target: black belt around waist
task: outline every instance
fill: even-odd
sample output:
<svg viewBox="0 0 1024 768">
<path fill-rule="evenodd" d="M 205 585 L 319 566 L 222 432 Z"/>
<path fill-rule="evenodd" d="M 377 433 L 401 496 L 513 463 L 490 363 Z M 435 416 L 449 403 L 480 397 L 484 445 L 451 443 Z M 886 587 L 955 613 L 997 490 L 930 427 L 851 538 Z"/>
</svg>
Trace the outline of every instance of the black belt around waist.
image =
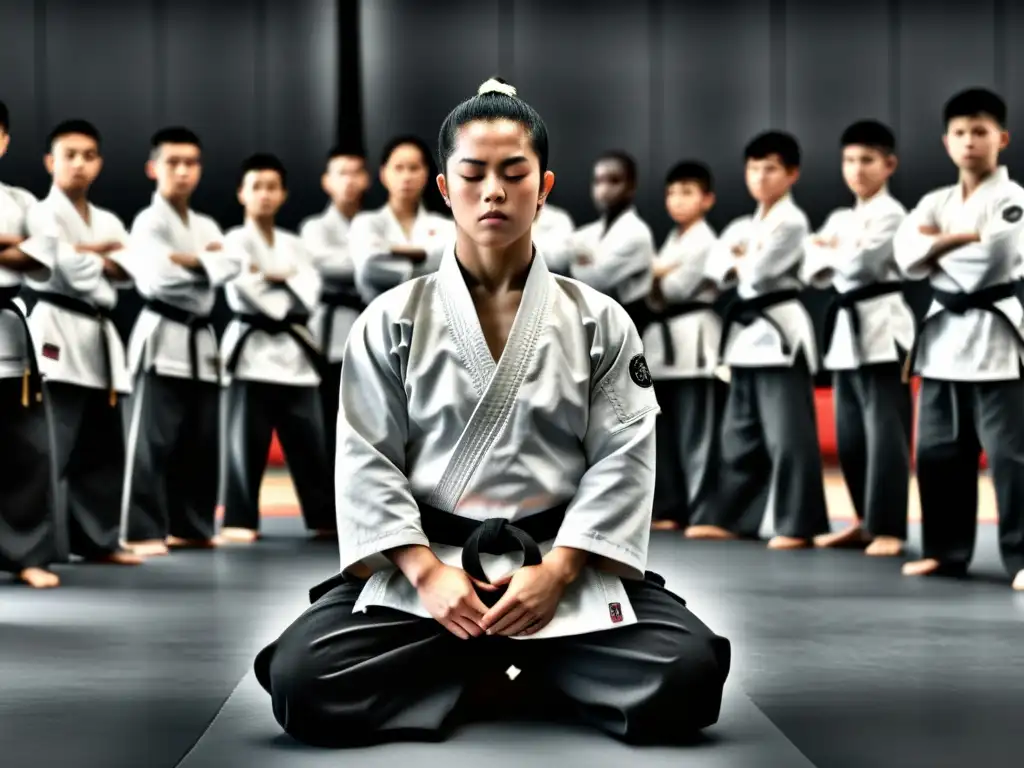
<svg viewBox="0 0 1024 768">
<path fill-rule="evenodd" d="M 146 308 L 163 318 L 184 326 L 188 329 L 188 337 L 190 372 L 193 381 L 198 381 L 200 372 L 198 343 L 201 330 L 210 330 L 216 341 L 216 336 L 211 325 L 212 317 L 208 315 L 198 315 L 162 301 L 150 298 L 143 303 Z M 220 376 L 218 363 L 217 368 L 217 376 L 219 382 Z"/>
<path fill-rule="evenodd" d="M 933 299 L 941 305 L 941 310 L 923 319 L 918 327 L 912 347 L 904 364 L 902 376 L 904 383 L 908 382 L 912 374 L 921 339 L 929 323 L 946 311 L 961 315 L 971 310 L 979 310 L 989 312 L 1006 325 L 1013 335 L 1019 346 L 1024 347 L 1024 338 L 1016 325 L 1004 312 L 995 306 L 996 302 L 1016 297 L 1019 281 L 1013 281 L 992 286 L 969 293 L 949 292 L 932 287 Z"/>
<path fill-rule="evenodd" d="M 33 294 L 38 302 L 48 304 L 72 313 L 95 320 L 99 324 L 102 341 L 101 345 L 104 358 L 104 364 L 108 374 L 109 402 L 111 407 L 115 406 L 118 399 L 113 368 L 113 356 L 107 331 L 106 324 L 112 317 L 112 311 L 107 308 L 97 306 L 83 300 L 57 293 L 44 291 L 38 291 Z"/>
<path fill-rule="evenodd" d="M 333 331 L 333 323 L 335 312 L 342 308 L 349 309 L 361 313 L 367 306 L 357 291 L 354 285 L 345 285 L 341 290 L 326 292 L 321 295 L 321 302 L 325 308 L 321 328 L 322 352 L 325 357 L 330 354 Z"/>
<path fill-rule="evenodd" d="M 40 402 L 42 398 L 42 378 L 40 374 L 33 340 L 27 318 L 23 310 L 15 301 L 20 291 L 20 286 L 0 287 L 0 312 L 10 312 L 16 316 L 22 328 L 26 352 L 25 359 L 26 365 L 22 379 L 22 406 L 26 408 L 33 402 Z"/>
<path fill-rule="evenodd" d="M 693 300 L 668 304 L 660 310 L 650 310 L 646 320 L 645 328 L 650 325 L 658 325 L 664 351 L 664 364 L 669 367 L 675 365 L 675 346 L 670 334 L 669 321 L 702 311 L 714 311 L 714 305 L 709 302 Z M 702 369 L 706 363 L 703 344 L 698 343 L 697 353 L 698 357 L 697 363 Z M 641 337 L 644 331 L 640 330 Z"/>
<path fill-rule="evenodd" d="M 241 334 L 227 362 L 226 369 L 229 374 L 233 375 L 237 367 L 242 352 L 252 333 L 259 331 L 273 335 L 286 334 L 298 343 L 311 364 L 322 377 L 325 372 L 324 357 L 309 337 L 306 325 L 310 317 L 305 314 L 290 314 L 280 321 L 258 314 L 237 313 L 234 318 L 248 326 Z"/>
<path fill-rule="evenodd" d="M 788 289 L 768 293 L 748 299 L 735 299 L 727 306 L 723 317 L 722 332 L 719 350 L 719 357 L 724 360 L 732 325 L 737 323 L 747 326 L 759 319 L 763 319 L 772 326 L 780 338 L 783 354 L 788 356 L 791 352 L 791 346 L 782 329 L 774 319 L 767 314 L 767 310 L 778 305 L 799 299 L 800 291 L 796 289 Z"/>
<path fill-rule="evenodd" d="M 888 295 L 902 293 L 904 287 L 902 282 L 882 282 L 872 284 L 843 293 L 838 293 L 833 296 L 827 306 L 823 322 L 825 345 L 829 344 L 833 335 L 840 311 L 844 309 L 851 310 L 849 315 L 852 331 L 858 343 L 860 338 L 861 328 L 859 312 L 855 311 L 857 305 L 862 302 Z"/>
</svg>

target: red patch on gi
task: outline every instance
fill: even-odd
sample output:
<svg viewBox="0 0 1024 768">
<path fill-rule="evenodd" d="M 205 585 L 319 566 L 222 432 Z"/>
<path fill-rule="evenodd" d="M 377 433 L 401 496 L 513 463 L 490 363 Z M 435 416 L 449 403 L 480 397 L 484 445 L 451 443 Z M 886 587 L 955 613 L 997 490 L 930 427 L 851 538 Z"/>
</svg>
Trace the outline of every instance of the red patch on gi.
<svg viewBox="0 0 1024 768">
<path fill-rule="evenodd" d="M 49 359 L 55 360 L 59 360 L 60 352 L 60 347 L 52 344 L 44 344 L 42 348 L 42 356 Z"/>
<path fill-rule="evenodd" d="M 615 602 L 613 603 L 609 603 L 609 612 L 612 623 L 618 623 L 623 620 L 623 616 L 620 603 Z"/>
</svg>

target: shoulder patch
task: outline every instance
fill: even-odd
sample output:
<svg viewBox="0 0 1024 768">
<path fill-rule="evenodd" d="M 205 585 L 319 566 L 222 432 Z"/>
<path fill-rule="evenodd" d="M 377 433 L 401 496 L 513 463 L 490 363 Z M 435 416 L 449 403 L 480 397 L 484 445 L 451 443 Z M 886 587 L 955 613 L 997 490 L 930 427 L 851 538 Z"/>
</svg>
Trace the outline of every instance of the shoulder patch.
<svg viewBox="0 0 1024 768">
<path fill-rule="evenodd" d="M 1022 215 L 1024 215 L 1024 209 L 1018 205 L 1011 205 L 1003 210 L 1002 215 L 1003 219 L 1008 222 L 1014 223 L 1021 219 Z"/>
<path fill-rule="evenodd" d="M 629 371 L 630 377 L 634 383 L 643 388 L 648 388 L 653 386 L 653 380 L 644 356 L 643 354 L 637 354 L 630 360 L 629 367 Z"/>
</svg>

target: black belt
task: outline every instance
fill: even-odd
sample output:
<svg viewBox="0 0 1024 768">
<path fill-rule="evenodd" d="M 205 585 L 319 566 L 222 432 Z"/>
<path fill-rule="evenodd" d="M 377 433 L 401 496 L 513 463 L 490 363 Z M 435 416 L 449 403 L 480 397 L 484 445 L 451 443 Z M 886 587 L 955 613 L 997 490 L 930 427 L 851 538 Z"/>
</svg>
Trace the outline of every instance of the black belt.
<svg viewBox="0 0 1024 768">
<path fill-rule="evenodd" d="M 704 311 L 714 311 L 714 304 L 703 301 L 691 300 L 666 305 L 663 309 L 651 311 L 647 319 L 647 325 L 654 324 L 658 325 L 664 349 L 664 364 L 669 367 L 675 365 L 675 348 L 669 328 L 669 321 L 691 314 Z M 698 343 L 698 366 L 702 368 L 706 363 L 703 344 Z"/>
<path fill-rule="evenodd" d="M 898 293 L 902 293 L 903 286 L 902 282 L 879 282 L 846 292 L 834 295 L 827 306 L 824 318 L 824 337 L 826 345 L 830 343 L 838 319 L 838 315 L 841 309 L 851 310 L 849 314 L 851 326 L 858 343 L 861 331 L 860 316 L 855 306 L 864 301 Z"/>
<path fill-rule="evenodd" d="M 14 301 L 20 290 L 20 286 L 0 287 L 0 312 L 10 311 L 17 317 L 22 327 L 26 347 L 25 368 L 22 381 L 22 406 L 28 408 L 33 401 L 38 402 L 42 401 L 42 378 L 40 374 L 33 340 L 27 318 L 21 307 Z"/>
<path fill-rule="evenodd" d="M 239 338 L 227 362 L 226 370 L 233 375 L 237 367 L 242 352 L 252 333 L 259 331 L 273 335 L 287 334 L 298 343 L 321 378 L 325 372 L 324 358 L 313 342 L 305 332 L 310 315 L 303 313 L 290 314 L 280 321 L 258 314 L 237 313 L 235 319 L 248 325 Z"/>
<path fill-rule="evenodd" d="M 338 286 L 339 290 L 326 292 L 321 295 L 320 299 L 325 308 L 321 329 L 322 351 L 324 356 L 329 356 L 333 333 L 333 322 L 336 309 L 345 308 L 361 313 L 367 306 L 355 287 L 354 283 L 344 283 Z"/>
<path fill-rule="evenodd" d="M 909 382 L 922 336 L 929 323 L 946 310 L 960 316 L 971 310 L 980 310 L 990 312 L 1010 329 L 1019 345 L 1024 349 L 1024 338 L 1015 324 L 1003 311 L 993 305 L 999 301 L 1017 296 L 1018 281 L 1013 281 L 992 286 L 969 293 L 945 291 L 932 287 L 933 297 L 943 309 L 923 319 L 918 327 L 912 347 L 904 364 L 902 376 L 904 383 Z"/>
<path fill-rule="evenodd" d="M 195 381 L 199 381 L 199 356 L 198 343 L 200 331 L 207 329 L 212 333 L 216 344 L 216 336 L 211 325 L 211 316 L 195 314 L 157 299 L 150 299 L 143 302 L 146 308 L 163 318 L 187 327 L 189 333 L 188 338 L 190 370 L 191 378 Z M 217 368 L 218 383 L 220 378 L 218 363 Z"/>
<path fill-rule="evenodd" d="M 748 299 L 735 299 L 727 306 L 723 318 L 722 334 L 719 351 L 719 357 L 724 360 L 731 326 L 736 323 L 747 326 L 759 319 L 763 319 L 770 324 L 779 335 L 782 347 L 783 354 L 788 356 L 791 351 L 791 347 L 784 333 L 778 323 L 767 314 L 767 309 L 791 301 L 799 299 L 800 291 L 796 289 L 788 289 L 768 293 Z"/>
<path fill-rule="evenodd" d="M 112 318 L 112 310 L 97 306 L 86 301 L 57 293 L 44 291 L 38 291 L 34 293 L 37 301 L 51 305 L 75 314 L 95 320 L 100 326 L 104 364 L 108 374 L 109 384 L 109 401 L 111 408 L 117 404 L 117 394 L 113 366 L 113 357 L 105 324 Z"/>
</svg>

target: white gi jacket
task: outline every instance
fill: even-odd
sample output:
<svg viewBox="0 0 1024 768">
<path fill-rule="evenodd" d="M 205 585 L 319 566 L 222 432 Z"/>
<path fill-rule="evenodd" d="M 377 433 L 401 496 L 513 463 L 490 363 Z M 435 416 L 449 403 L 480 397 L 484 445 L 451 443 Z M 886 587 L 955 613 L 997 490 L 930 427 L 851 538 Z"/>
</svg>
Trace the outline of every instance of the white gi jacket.
<svg viewBox="0 0 1024 768">
<path fill-rule="evenodd" d="M 661 323 L 649 325 L 643 335 L 644 347 L 654 380 L 689 378 L 713 378 L 718 364 L 718 351 L 721 334 L 721 319 L 713 309 L 706 309 L 670 319 L 665 324 L 671 341 L 675 359 L 672 365 L 667 364 L 664 330 Z M 691 225 L 682 235 L 676 228 L 667 237 L 655 261 L 656 266 L 669 266 L 673 268 L 661 281 L 661 291 L 667 305 L 692 301 L 713 303 L 720 293 L 715 286 L 709 286 L 706 281 L 707 260 L 717 240 L 714 230 L 703 219 Z"/>
<path fill-rule="evenodd" d="M 766 214 L 760 204 L 754 215 L 735 219 L 723 232 L 708 259 L 708 276 L 724 287 L 736 282 L 739 299 L 750 299 L 779 291 L 804 288 L 799 276 L 804 250 L 804 244 L 810 229 L 806 215 L 794 202 L 791 195 L 785 195 Z M 730 366 L 743 367 L 791 366 L 802 349 L 812 374 L 818 368 L 817 349 L 812 321 L 799 298 L 766 309 L 764 313 L 779 326 L 789 346 L 789 355 L 785 354 L 779 332 L 766 320 L 759 318 L 747 326 L 736 324 L 729 330 L 723 363 Z M 740 243 L 746 247 L 745 255 L 735 256 L 731 250 Z"/>
<path fill-rule="evenodd" d="M 653 284 L 652 267 L 656 252 L 653 235 L 648 225 L 639 216 L 635 207 L 631 206 L 619 216 L 605 232 L 603 219 L 587 224 L 576 231 L 574 238 L 574 253 L 584 252 L 591 256 L 592 262 L 586 265 L 573 261 L 570 265 L 570 273 L 572 277 L 613 298 L 624 306 L 647 297 Z"/>
<path fill-rule="evenodd" d="M 454 221 L 420 207 L 409 238 L 388 204 L 379 209 L 361 212 L 353 219 L 349 234 L 349 245 L 355 267 L 357 285 L 367 303 L 385 291 L 416 277 L 436 271 L 445 247 L 454 241 L 455 235 Z M 414 262 L 403 256 L 391 255 L 391 248 L 397 245 L 423 248 L 427 255 L 423 262 Z"/>
<path fill-rule="evenodd" d="M 19 319 L 13 312 L 0 310 L 0 379 L 23 377 L 30 355 L 35 356 L 35 350 L 28 348 L 24 327 Z M 0 234 L 26 237 L 27 233 L 26 220 L 27 211 L 37 200 L 31 193 L 23 189 L 0 184 Z M 24 273 L 6 269 L 0 266 L 0 292 L 7 293 L 20 288 L 25 277 Z M 27 314 L 24 302 L 19 298 L 12 298 L 13 303 L 20 308 L 22 314 Z M 52 259 L 46 259 L 44 266 L 53 267 Z M 44 269 L 41 274 L 33 275 L 38 279 L 47 276 Z M 46 248 L 41 255 L 46 258 Z"/>
<path fill-rule="evenodd" d="M 352 223 L 331 203 L 321 215 L 308 217 L 300 226 L 300 236 L 321 275 L 323 282 L 323 293 L 341 292 L 355 286 L 355 266 L 350 241 L 350 228 Z M 343 360 L 345 346 L 352 326 L 360 312 L 350 307 L 338 307 L 330 309 L 322 301 L 318 306 L 311 320 L 311 331 L 330 362 L 339 362 Z M 325 323 L 330 313 L 330 342 L 328 348 L 324 348 Z"/>
<path fill-rule="evenodd" d="M 575 227 L 572 217 L 565 211 L 546 202 L 541 208 L 533 225 L 532 236 L 536 247 L 544 254 L 549 270 L 565 275 L 569 274 L 570 264 L 575 254 L 573 248 Z"/>
<path fill-rule="evenodd" d="M 895 257 L 902 271 L 911 279 L 929 278 L 933 288 L 951 293 L 966 293 L 1015 280 L 1021 267 L 1019 243 L 1024 226 L 1024 189 L 1009 178 L 1007 168 L 1001 166 L 965 200 L 960 183 L 938 189 L 924 196 L 902 224 L 895 238 Z M 1022 350 L 1014 332 L 990 312 L 973 308 L 960 315 L 943 310 L 940 304 L 933 300 L 925 318 L 942 313 L 922 329 L 915 371 L 926 378 L 961 381 L 989 381 L 1018 379 Z M 982 241 L 969 244 L 947 253 L 933 266 L 926 263 L 925 258 L 936 238 L 919 232 L 923 225 L 938 227 L 942 233 L 979 233 Z M 995 307 L 1006 314 L 1018 331 L 1024 330 L 1024 308 L 1018 298 L 1012 297 L 995 302 Z"/>
<path fill-rule="evenodd" d="M 82 218 L 64 193 L 54 186 L 47 196 L 29 209 L 27 223 L 31 240 L 22 246 L 31 256 L 49 249 L 54 255 L 54 268 L 47 280 L 26 280 L 27 285 L 36 290 L 59 294 L 110 311 L 117 305 L 118 288 L 129 288 L 131 281 L 114 283 L 103 274 L 103 260 L 97 254 L 76 252 L 76 245 L 115 241 L 127 246 L 128 233 L 120 219 L 110 211 L 89 204 L 89 223 Z M 124 345 L 112 321 L 102 321 L 40 301 L 34 305 L 29 320 L 44 379 L 95 389 L 113 388 L 120 393 L 131 392 L 132 381 L 127 369 Z M 127 254 L 122 250 L 107 255 L 110 260 L 121 264 Z M 107 370 L 104 342 L 109 352 L 111 372 Z"/>
<path fill-rule="evenodd" d="M 871 199 L 859 202 L 852 208 L 840 208 L 832 213 L 816 236 L 828 241 L 837 238 L 837 247 L 823 247 L 815 244 L 812 237 L 805 243 L 804 280 L 818 288 L 833 286 L 840 295 L 878 283 L 896 284 L 902 280 L 893 255 L 893 240 L 907 210 L 884 188 Z M 900 348 L 909 352 L 914 339 L 914 317 L 900 292 L 863 300 L 852 309 L 840 308 L 831 338 L 826 341 L 827 351 L 823 361 L 828 370 L 849 370 L 872 364 L 898 362 Z M 856 335 L 850 312 L 857 312 L 861 331 Z"/>
<path fill-rule="evenodd" d="M 210 244 L 224 245 L 221 229 L 212 218 L 189 209 L 185 221 L 159 193 L 154 193 L 151 205 L 140 212 L 132 223 L 128 250 L 121 263 L 131 275 L 142 299 L 162 302 L 196 316 L 210 316 L 215 306 L 217 289 L 240 272 L 241 256 L 236 250 L 207 251 Z M 190 331 L 187 325 L 144 307 L 136 321 L 129 341 L 128 364 L 133 374 L 141 370 L 154 370 L 158 375 L 176 378 L 192 378 L 189 343 Z M 217 338 L 211 326 L 197 331 L 198 379 L 213 383 L 219 382 L 220 367 Z M 198 257 L 202 269 L 194 271 L 173 263 L 170 259 L 172 253 L 191 254 Z"/>
<path fill-rule="evenodd" d="M 554 546 L 576 547 L 607 559 L 631 577 L 641 578 L 646 566 L 654 485 L 656 400 L 639 337 L 624 310 L 609 298 L 575 281 L 550 274 L 538 250 L 504 353 L 496 364 L 486 344 L 469 290 L 450 247 L 436 274 L 413 280 L 376 300 L 357 321 L 350 338 L 341 384 L 336 481 L 341 570 L 361 562 L 376 569 L 353 609 L 359 611 L 376 604 L 429 618 L 412 585 L 380 552 L 409 544 L 429 545 L 442 561 L 461 568 L 461 547 L 430 543 L 424 534 L 417 500 L 473 520 L 500 517 L 513 520 L 572 500 L 555 541 L 538 543 L 544 553 Z M 637 621 L 619 576 L 587 567 L 567 590 L 551 623 L 531 638 L 575 634 L 624 626 Z M 521 555 L 481 558 L 492 581 L 518 568 Z"/>
<path fill-rule="evenodd" d="M 288 315 L 310 316 L 319 301 L 322 281 L 311 256 L 298 236 L 275 227 L 273 247 L 267 243 L 256 224 L 250 221 L 231 230 L 225 236 L 225 249 L 241 254 L 241 268 L 238 276 L 226 284 L 225 293 L 229 307 L 234 313 L 257 314 L 276 320 L 284 320 Z M 320 379 L 319 374 L 302 345 L 286 333 L 271 334 L 255 329 L 249 336 L 238 359 L 238 367 L 233 375 L 223 377 L 226 384 L 232 379 L 298 386 L 318 386 Z M 221 346 L 221 356 L 226 366 L 249 324 L 236 317 L 226 327 Z M 297 271 L 282 286 L 265 281 L 262 272 L 283 273 L 293 268 Z M 293 323 L 315 345 L 309 333 L 307 323 Z M 251 273 L 251 265 L 257 266 L 261 272 Z"/>
</svg>

